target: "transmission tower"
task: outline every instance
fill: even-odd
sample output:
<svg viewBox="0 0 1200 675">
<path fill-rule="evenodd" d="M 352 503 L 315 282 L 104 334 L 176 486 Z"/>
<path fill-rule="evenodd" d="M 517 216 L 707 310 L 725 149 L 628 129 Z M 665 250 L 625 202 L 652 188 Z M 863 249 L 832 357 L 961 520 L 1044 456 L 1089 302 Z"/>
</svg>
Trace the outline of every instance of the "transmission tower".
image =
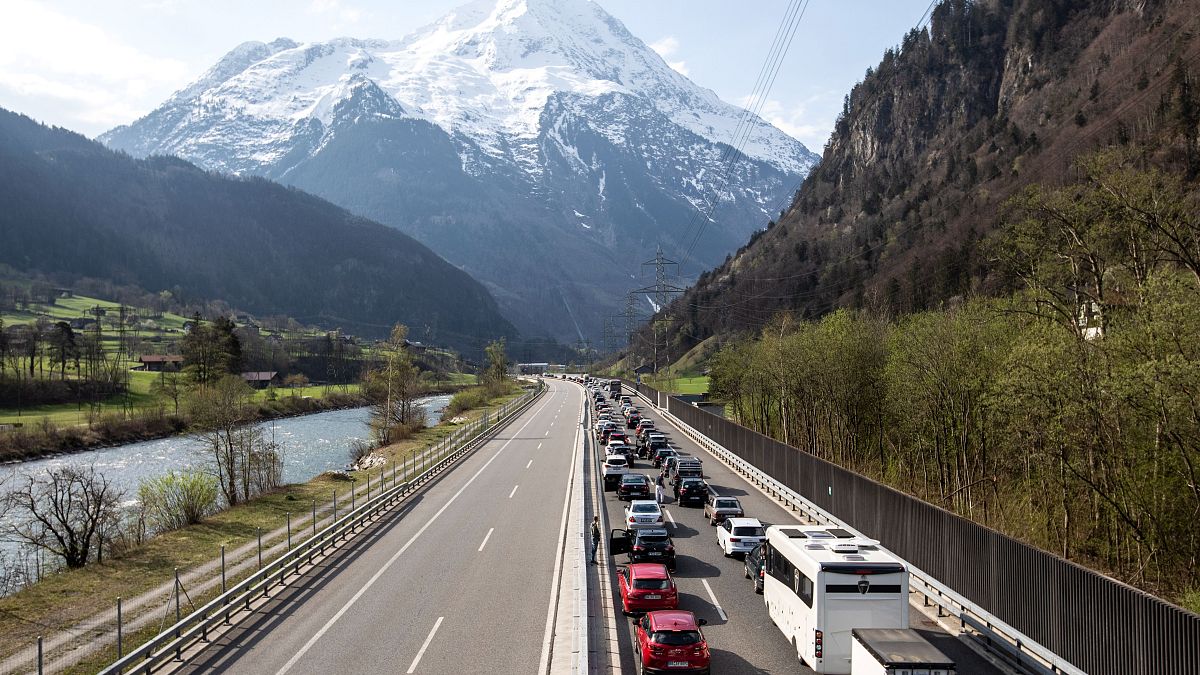
<svg viewBox="0 0 1200 675">
<path fill-rule="evenodd" d="M 635 293 L 645 293 L 652 296 L 656 309 L 656 314 L 652 320 L 653 362 L 654 373 L 658 371 L 658 348 L 660 341 L 660 334 L 662 326 L 671 322 L 673 318 L 667 311 L 668 306 L 675 295 L 683 293 L 684 289 L 670 283 L 668 276 L 668 269 L 677 269 L 678 262 L 664 258 L 660 245 L 654 259 L 643 263 L 643 268 L 653 266 L 655 271 L 655 285 L 640 289 Z"/>
</svg>

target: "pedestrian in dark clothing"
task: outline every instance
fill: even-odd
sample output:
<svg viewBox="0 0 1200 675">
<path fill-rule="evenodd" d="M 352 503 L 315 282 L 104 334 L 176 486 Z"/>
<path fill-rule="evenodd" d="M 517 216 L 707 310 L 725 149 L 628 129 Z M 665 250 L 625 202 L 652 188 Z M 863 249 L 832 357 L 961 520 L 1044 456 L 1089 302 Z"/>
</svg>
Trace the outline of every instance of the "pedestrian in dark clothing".
<svg viewBox="0 0 1200 675">
<path fill-rule="evenodd" d="M 591 532 L 592 546 L 591 551 L 590 564 L 597 564 L 596 556 L 601 536 L 601 531 L 600 526 L 599 517 L 598 515 L 593 518 L 591 526 Z"/>
</svg>

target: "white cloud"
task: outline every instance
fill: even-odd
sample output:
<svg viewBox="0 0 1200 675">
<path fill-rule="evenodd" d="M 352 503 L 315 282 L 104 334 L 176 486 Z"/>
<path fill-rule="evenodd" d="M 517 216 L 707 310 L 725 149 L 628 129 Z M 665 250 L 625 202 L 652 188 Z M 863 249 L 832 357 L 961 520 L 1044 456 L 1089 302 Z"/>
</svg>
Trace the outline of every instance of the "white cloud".
<svg viewBox="0 0 1200 675">
<path fill-rule="evenodd" d="M 666 36 L 649 45 L 652 50 L 659 54 L 670 67 L 685 76 L 689 76 L 690 73 L 685 60 L 681 60 L 673 61 L 669 58 L 679 50 L 679 40 L 673 36 Z"/>
<path fill-rule="evenodd" d="M 679 40 L 673 36 L 666 36 L 648 46 L 665 59 L 668 58 L 677 51 L 679 47 Z"/>
<path fill-rule="evenodd" d="M 762 118 L 792 137 L 800 141 L 811 150 L 819 153 L 824 146 L 831 132 L 834 118 L 841 105 L 841 93 L 833 91 L 828 91 L 815 94 L 795 103 L 788 103 L 772 98 L 763 100 L 761 108 L 757 111 Z M 739 106 L 750 109 L 755 105 L 757 97 L 746 95 L 737 100 Z M 831 104 L 834 112 L 830 113 Z"/>
<path fill-rule="evenodd" d="M 6 0 L 5 19 L 0 25 L 0 89 L 27 100 L 49 99 L 65 103 L 74 111 L 72 118 L 88 131 L 132 120 L 153 103 L 141 101 L 150 92 L 179 84 L 190 74 L 187 65 L 179 60 L 149 55 L 121 41 L 102 29 L 29 0 Z"/>
</svg>

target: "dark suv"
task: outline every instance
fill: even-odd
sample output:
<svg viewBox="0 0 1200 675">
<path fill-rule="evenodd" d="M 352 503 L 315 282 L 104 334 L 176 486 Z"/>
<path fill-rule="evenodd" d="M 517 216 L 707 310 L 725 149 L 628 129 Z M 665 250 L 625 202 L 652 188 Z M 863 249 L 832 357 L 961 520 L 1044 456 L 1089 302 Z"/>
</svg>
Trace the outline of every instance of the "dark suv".
<svg viewBox="0 0 1200 675">
<path fill-rule="evenodd" d="M 696 504 L 703 505 L 706 501 L 708 497 L 708 486 L 706 482 L 699 478 L 682 478 L 675 487 L 674 493 L 676 501 L 679 505 Z"/>
<path fill-rule="evenodd" d="M 628 553 L 630 563 L 653 562 L 662 563 L 673 573 L 676 569 L 676 560 L 674 546 L 666 529 L 657 527 L 634 530 L 613 530 L 610 536 L 610 553 L 614 555 L 624 552 Z"/>
</svg>

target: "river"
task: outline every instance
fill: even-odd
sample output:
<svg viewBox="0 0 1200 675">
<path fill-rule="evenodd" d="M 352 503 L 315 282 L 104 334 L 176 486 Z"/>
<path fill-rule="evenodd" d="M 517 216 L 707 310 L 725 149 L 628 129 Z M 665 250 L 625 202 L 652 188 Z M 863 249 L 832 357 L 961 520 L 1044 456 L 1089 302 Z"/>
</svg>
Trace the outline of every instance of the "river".
<svg viewBox="0 0 1200 675">
<path fill-rule="evenodd" d="M 284 465 L 283 480 L 286 484 L 304 482 L 328 470 L 340 469 L 347 465 L 350 443 L 368 438 L 369 409 L 364 407 L 329 411 L 267 421 L 258 424 L 266 438 L 278 444 Z M 207 464 L 198 441 L 186 435 L 97 449 L 23 462 L 0 465 L 0 485 L 15 472 L 33 475 L 41 474 L 52 468 L 66 465 L 93 466 L 123 492 L 127 502 L 136 498 L 138 486 L 143 479 Z M 427 425 L 436 425 L 452 396 L 442 395 L 419 399 L 419 405 L 425 410 Z M 0 557 L 17 553 L 19 547 L 0 535 Z M 6 524 L 8 516 L 0 518 L 0 527 Z"/>
</svg>

